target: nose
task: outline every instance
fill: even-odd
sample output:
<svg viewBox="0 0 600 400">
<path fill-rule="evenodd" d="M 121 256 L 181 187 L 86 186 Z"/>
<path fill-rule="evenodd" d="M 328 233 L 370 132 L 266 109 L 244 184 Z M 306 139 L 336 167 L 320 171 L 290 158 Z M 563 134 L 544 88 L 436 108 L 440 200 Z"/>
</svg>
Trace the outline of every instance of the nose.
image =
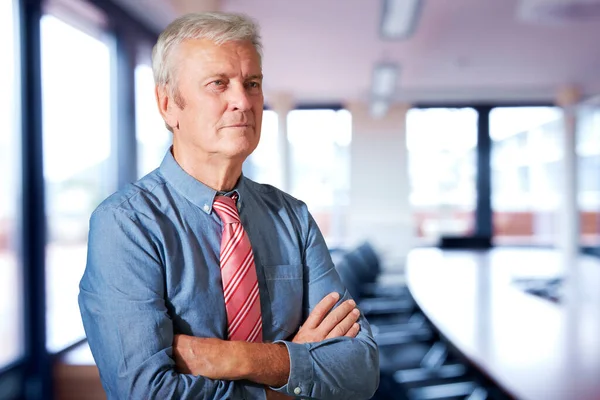
<svg viewBox="0 0 600 400">
<path fill-rule="evenodd" d="M 244 86 L 245 85 L 234 85 L 230 88 L 229 107 L 231 111 L 247 111 L 251 109 L 251 102 L 249 96 L 249 94 Z"/>
</svg>

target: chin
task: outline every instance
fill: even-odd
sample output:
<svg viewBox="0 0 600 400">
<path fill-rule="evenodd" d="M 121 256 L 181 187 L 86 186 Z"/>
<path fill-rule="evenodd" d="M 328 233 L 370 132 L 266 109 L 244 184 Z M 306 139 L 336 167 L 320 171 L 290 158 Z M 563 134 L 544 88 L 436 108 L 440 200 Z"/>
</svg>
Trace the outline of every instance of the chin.
<svg viewBox="0 0 600 400">
<path fill-rule="evenodd" d="M 238 158 L 246 159 L 255 149 L 258 146 L 247 141 L 244 141 L 244 143 L 233 144 L 223 151 L 224 154 L 227 154 L 228 157 L 234 159 Z"/>
</svg>

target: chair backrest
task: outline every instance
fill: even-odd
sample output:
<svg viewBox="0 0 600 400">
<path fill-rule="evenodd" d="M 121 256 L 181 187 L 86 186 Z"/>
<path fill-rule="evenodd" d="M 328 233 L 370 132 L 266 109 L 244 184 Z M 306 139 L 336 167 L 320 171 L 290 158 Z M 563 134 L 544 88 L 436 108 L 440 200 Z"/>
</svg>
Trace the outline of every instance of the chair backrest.
<svg viewBox="0 0 600 400">
<path fill-rule="evenodd" d="M 356 248 L 343 254 L 341 258 L 339 253 L 335 254 L 334 263 L 342 281 L 354 299 L 358 300 L 361 296 L 361 289 L 362 285 L 375 282 L 380 270 L 380 266 L 379 259 L 374 249 L 367 241 Z"/>
<path fill-rule="evenodd" d="M 358 276 L 353 269 L 352 265 L 348 262 L 347 258 L 342 258 L 334 265 L 343 283 L 350 294 L 357 302 L 360 297 L 360 288 L 361 284 Z"/>
<path fill-rule="evenodd" d="M 361 244 L 357 249 L 357 250 L 365 260 L 369 266 L 369 267 L 376 276 L 381 272 L 380 260 L 375 250 L 371 244 L 368 241 Z"/>
<path fill-rule="evenodd" d="M 351 263 L 356 270 L 360 278 L 363 283 L 373 283 L 376 281 L 380 271 L 379 260 L 371 245 L 366 242 L 345 255 L 346 257 Z"/>
<path fill-rule="evenodd" d="M 345 258 L 350 265 L 353 271 L 357 276 L 361 283 L 371 283 L 375 281 L 376 277 L 373 271 L 364 258 L 358 251 L 359 250 L 355 249 L 345 255 Z"/>
</svg>

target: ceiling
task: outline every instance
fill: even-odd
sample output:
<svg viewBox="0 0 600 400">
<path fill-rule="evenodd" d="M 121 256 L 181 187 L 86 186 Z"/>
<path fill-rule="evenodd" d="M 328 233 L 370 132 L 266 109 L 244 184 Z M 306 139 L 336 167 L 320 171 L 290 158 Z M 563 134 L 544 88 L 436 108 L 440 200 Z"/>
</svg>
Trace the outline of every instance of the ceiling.
<svg viewBox="0 0 600 400">
<path fill-rule="evenodd" d="M 159 31 L 175 17 L 185 12 L 213 10 L 244 12 L 260 22 L 264 46 L 265 92 L 267 96 L 281 94 L 292 96 L 297 103 L 342 103 L 358 100 L 369 100 L 373 67 L 380 62 L 392 62 L 400 65 L 400 76 L 394 96 L 395 101 L 408 102 L 525 101 L 553 101 L 558 90 L 565 85 L 578 85 L 586 97 L 600 93 L 600 19 L 582 19 L 575 22 L 556 24 L 528 22 L 518 18 L 519 0 L 424 0 L 419 20 L 413 36 L 403 41 L 385 41 L 378 35 L 382 1 L 364 0 L 141 0 L 117 0 L 125 7 Z"/>
</svg>

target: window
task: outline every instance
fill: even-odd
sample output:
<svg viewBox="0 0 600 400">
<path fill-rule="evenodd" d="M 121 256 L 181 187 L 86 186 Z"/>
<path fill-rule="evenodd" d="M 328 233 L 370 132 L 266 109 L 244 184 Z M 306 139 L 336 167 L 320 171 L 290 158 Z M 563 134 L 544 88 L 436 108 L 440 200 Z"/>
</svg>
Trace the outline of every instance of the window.
<svg viewBox="0 0 600 400">
<path fill-rule="evenodd" d="M 291 161 L 291 194 L 306 203 L 327 241 L 329 246 L 334 246 L 344 241 L 347 210 L 349 205 L 350 173 L 350 148 L 352 127 L 351 113 L 346 110 L 322 110 L 295 110 L 290 112 L 287 119 Z"/>
<path fill-rule="evenodd" d="M 110 77 L 111 63 L 109 47 L 100 39 L 70 25 L 53 15 L 46 15 L 41 19 L 43 133 L 44 159 L 44 173 L 46 188 L 46 211 L 48 232 L 46 249 L 47 303 L 47 347 L 50 352 L 55 352 L 85 337 L 77 302 L 78 286 L 86 264 L 86 248 L 89 218 L 96 206 L 114 190 L 114 181 L 110 179 L 112 166 L 110 162 L 111 148 Z"/>
<path fill-rule="evenodd" d="M 600 105 L 583 105 L 578 116 L 577 154 L 578 160 L 578 202 L 580 214 L 580 241 L 582 246 L 600 249 L 600 130 Z"/>
<path fill-rule="evenodd" d="M 494 108 L 490 114 L 490 134 L 492 141 L 491 165 L 492 171 L 492 204 L 494 227 L 494 240 L 496 244 L 530 244 L 552 245 L 555 241 L 557 222 L 557 212 L 560 200 L 560 165 L 563 155 L 561 146 L 562 118 L 560 109 L 553 107 L 517 107 L 515 108 Z"/>
<path fill-rule="evenodd" d="M 22 301 L 23 297 L 20 259 L 17 252 L 19 236 L 19 230 L 20 172 L 19 119 L 15 116 L 19 115 L 17 92 L 18 77 L 14 60 L 18 59 L 15 10 L 15 1 L 0 1 L 0 51 L 4 61 L 0 63 L 0 133 L 0 170 L 3 171 L 0 180 L 0 340 L 0 369 L 23 355 Z"/>
<path fill-rule="evenodd" d="M 477 111 L 471 108 L 427 108 L 409 110 L 407 117 L 407 130 L 406 135 L 408 154 L 408 164 L 410 187 L 410 202 L 416 223 L 417 235 L 421 244 L 435 244 L 441 236 L 467 236 L 473 234 L 475 226 L 476 188 L 475 181 L 476 171 L 477 122 L 478 118 Z"/>
<path fill-rule="evenodd" d="M 135 70 L 136 135 L 138 146 L 138 177 L 142 177 L 158 167 L 171 143 L 171 133 L 168 131 L 160 114 L 156 103 L 154 90 L 155 86 L 152 69 L 150 65 L 149 57 L 145 57 L 146 63 L 138 64 Z"/>
<path fill-rule="evenodd" d="M 244 165 L 244 174 L 255 181 L 281 188 L 283 180 L 279 147 L 278 116 L 276 112 L 269 110 L 264 110 L 263 115 L 260 141 L 258 146 L 248 159 Z"/>
</svg>

